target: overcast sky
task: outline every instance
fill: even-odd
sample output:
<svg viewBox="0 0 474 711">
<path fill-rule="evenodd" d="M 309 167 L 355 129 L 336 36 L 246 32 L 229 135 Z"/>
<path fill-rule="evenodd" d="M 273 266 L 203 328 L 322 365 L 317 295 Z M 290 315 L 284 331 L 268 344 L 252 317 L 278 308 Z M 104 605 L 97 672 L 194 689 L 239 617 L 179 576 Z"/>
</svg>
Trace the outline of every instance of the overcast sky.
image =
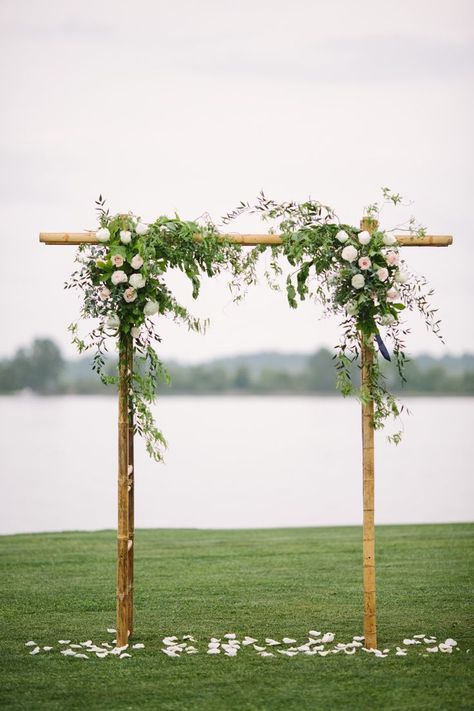
<svg viewBox="0 0 474 711">
<path fill-rule="evenodd" d="M 277 200 L 314 198 L 333 205 L 342 220 L 358 224 L 364 206 L 376 199 L 383 184 L 414 200 L 412 211 L 431 233 L 454 234 L 456 245 L 447 249 L 407 249 L 403 253 L 415 270 L 425 273 L 436 290 L 435 300 L 443 320 L 447 352 L 473 351 L 473 148 L 474 6 L 471 0 L 399 0 L 395 3 L 365 0 L 224 1 L 104 1 L 0 0 L 0 68 L 2 105 L 0 120 L 1 355 L 7 355 L 36 336 L 51 336 L 71 355 L 66 327 L 79 311 L 77 297 L 61 288 L 73 265 L 73 248 L 38 245 L 39 231 L 78 231 L 95 226 L 94 201 L 101 191 L 113 212 L 135 211 L 147 221 L 176 209 L 186 219 L 208 212 L 216 219 L 241 200 L 251 200 L 261 188 Z M 193 361 L 221 355 L 265 349 L 308 352 L 337 341 L 337 322 L 319 319 L 314 304 L 290 312 L 283 294 L 272 293 L 264 285 L 252 290 L 244 304 L 233 306 L 224 279 L 207 284 L 194 312 L 211 317 L 212 325 L 207 337 L 193 335 L 171 323 L 162 325 L 162 357 Z M 414 320 L 410 351 L 442 353 L 444 349 Z M 265 231 L 262 226 L 247 221 L 235 229 Z M 382 226 L 391 227 L 402 219 L 387 213 Z M 188 290 L 178 289 L 188 301 Z"/>
</svg>

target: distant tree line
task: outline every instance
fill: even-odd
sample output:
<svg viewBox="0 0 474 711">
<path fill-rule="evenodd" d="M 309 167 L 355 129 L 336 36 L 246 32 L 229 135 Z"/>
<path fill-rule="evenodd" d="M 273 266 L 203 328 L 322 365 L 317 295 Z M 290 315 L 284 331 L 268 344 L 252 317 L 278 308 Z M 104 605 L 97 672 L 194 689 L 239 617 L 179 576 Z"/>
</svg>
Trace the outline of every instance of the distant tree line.
<svg viewBox="0 0 474 711">
<path fill-rule="evenodd" d="M 335 394 L 335 371 L 331 352 L 326 349 L 321 349 L 307 358 L 298 355 L 298 367 L 291 367 L 291 360 L 276 353 L 267 359 L 264 353 L 248 357 L 240 356 L 202 365 L 183 365 L 172 363 L 168 366 L 171 377 L 171 385 L 163 384 L 161 394 L 251 393 L 256 394 Z M 86 358 L 66 361 L 55 343 L 48 339 L 37 339 L 27 348 L 19 348 L 12 358 L 0 360 L 0 393 L 7 394 L 26 390 L 41 394 L 96 394 L 113 393 L 114 389 L 105 387 L 90 369 L 90 360 Z M 438 360 L 424 355 L 409 362 L 406 369 L 407 383 L 402 386 L 391 364 L 383 364 L 386 378 L 391 388 L 410 394 L 459 395 L 474 395 L 474 356 L 448 357 Z M 116 359 L 110 358 L 107 368 L 111 374 L 116 368 Z M 354 377 L 357 377 L 358 364 L 354 364 Z M 280 358 L 286 367 L 276 366 Z"/>
</svg>

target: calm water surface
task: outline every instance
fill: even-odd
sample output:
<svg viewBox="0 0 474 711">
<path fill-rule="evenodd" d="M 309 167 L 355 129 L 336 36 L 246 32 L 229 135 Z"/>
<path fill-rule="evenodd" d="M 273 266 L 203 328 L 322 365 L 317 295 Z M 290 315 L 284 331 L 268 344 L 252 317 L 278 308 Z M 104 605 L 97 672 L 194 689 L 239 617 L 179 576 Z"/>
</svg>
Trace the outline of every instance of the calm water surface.
<svg viewBox="0 0 474 711">
<path fill-rule="evenodd" d="M 335 397 L 170 397 L 161 399 L 156 414 L 170 444 L 164 466 L 149 461 L 140 442 L 136 448 L 136 527 L 248 527 L 313 526 L 359 524 L 361 519 L 360 426 L 358 404 Z M 72 397 L 44 398 L 17 396 L 0 398 L 2 445 L 0 533 L 113 528 L 116 524 L 116 403 L 114 397 Z M 377 434 L 376 503 L 377 523 L 448 522 L 473 520 L 474 399 L 434 399 L 414 398 L 406 401 L 413 415 L 405 418 L 404 440 L 398 448 L 385 442 L 385 434 Z"/>
</svg>

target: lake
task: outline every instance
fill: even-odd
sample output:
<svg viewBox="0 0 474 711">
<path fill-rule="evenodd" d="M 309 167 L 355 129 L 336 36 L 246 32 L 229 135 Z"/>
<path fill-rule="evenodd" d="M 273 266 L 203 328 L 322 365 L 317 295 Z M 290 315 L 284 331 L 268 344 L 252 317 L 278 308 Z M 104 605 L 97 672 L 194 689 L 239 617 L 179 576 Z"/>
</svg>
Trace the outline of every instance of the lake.
<svg viewBox="0 0 474 711">
<path fill-rule="evenodd" d="M 165 465 L 149 461 L 140 441 L 136 447 L 136 527 L 234 528 L 345 525 L 361 524 L 360 416 L 358 403 L 335 397 L 182 396 L 161 398 L 155 412 L 169 443 Z M 112 397 L 91 396 L 39 397 L 24 395 L 0 398 L 0 418 L 2 425 L 2 452 L 0 512 L 0 533 L 104 529 L 116 526 L 116 400 Z M 412 415 L 404 417 L 404 440 L 398 447 L 388 444 L 384 433 L 376 434 L 376 522 L 381 524 L 473 521 L 474 398 L 405 398 Z"/>
</svg>

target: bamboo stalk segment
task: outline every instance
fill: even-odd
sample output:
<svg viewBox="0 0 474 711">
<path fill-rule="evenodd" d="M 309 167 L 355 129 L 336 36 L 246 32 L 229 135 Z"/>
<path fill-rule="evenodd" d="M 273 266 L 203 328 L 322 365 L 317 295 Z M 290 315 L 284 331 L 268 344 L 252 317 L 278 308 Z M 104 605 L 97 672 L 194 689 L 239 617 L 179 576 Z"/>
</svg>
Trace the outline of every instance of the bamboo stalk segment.
<svg viewBox="0 0 474 711">
<path fill-rule="evenodd" d="M 129 635 L 133 636 L 134 620 L 134 557 L 135 537 L 134 514 L 134 493 L 135 481 L 134 458 L 134 414 L 132 405 L 129 401 L 128 434 L 128 565 L 127 569 L 128 579 L 127 583 L 128 599 L 128 625 Z M 128 340 L 128 367 L 133 374 L 133 341 L 130 337 Z"/>
<path fill-rule="evenodd" d="M 130 335 L 121 334 L 119 341 L 119 367 L 118 410 L 118 515 L 117 538 L 117 604 L 116 608 L 117 622 L 117 646 L 123 646 L 128 643 L 129 629 L 129 574 L 128 570 L 129 550 L 129 503 L 128 480 L 129 456 L 129 369 Z"/>
<path fill-rule="evenodd" d="M 374 457 L 374 429 L 373 425 L 374 405 L 373 400 L 369 399 L 362 402 L 362 450 L 363 490 L 363 586 L 364 608 L 364 629 L 365 645 L 367 649 L 377 649 L 375 558 L 375 505 L 374 488 L 375 484 Z M 363 395 L 367 396 L 369 391 L 370 373 L 373 364 L 374 354 L 370 339 L 361 334 L 361 386 Z M 377 222 L 362 219 L 361 228 L 371 232 L 376 228 Z"/>
<path fill-rule="evenodd" d="M 96 237 L 95 232 L 69 233 L 55 233 L 41 232 L 39 238 L 40 242 L 49 245 L 67 245 L 98 244 L 99 242 Z M 453 237 L 449 235 L 427 235 L 421 237 L 406 235 L 396 235 L 397 242 L 401 246 L 422 246 L 445 247 L 451 245 L 453 241 Z M 274 234 L 223 234 L 222 236 L 238 244 L 246 246 L 269 245 L 278 245 L 282 243 L 282 239 L 280 235 Z M 199 240 L 200 236 L 196 234 L 196 239 Z"/>
</svg>

